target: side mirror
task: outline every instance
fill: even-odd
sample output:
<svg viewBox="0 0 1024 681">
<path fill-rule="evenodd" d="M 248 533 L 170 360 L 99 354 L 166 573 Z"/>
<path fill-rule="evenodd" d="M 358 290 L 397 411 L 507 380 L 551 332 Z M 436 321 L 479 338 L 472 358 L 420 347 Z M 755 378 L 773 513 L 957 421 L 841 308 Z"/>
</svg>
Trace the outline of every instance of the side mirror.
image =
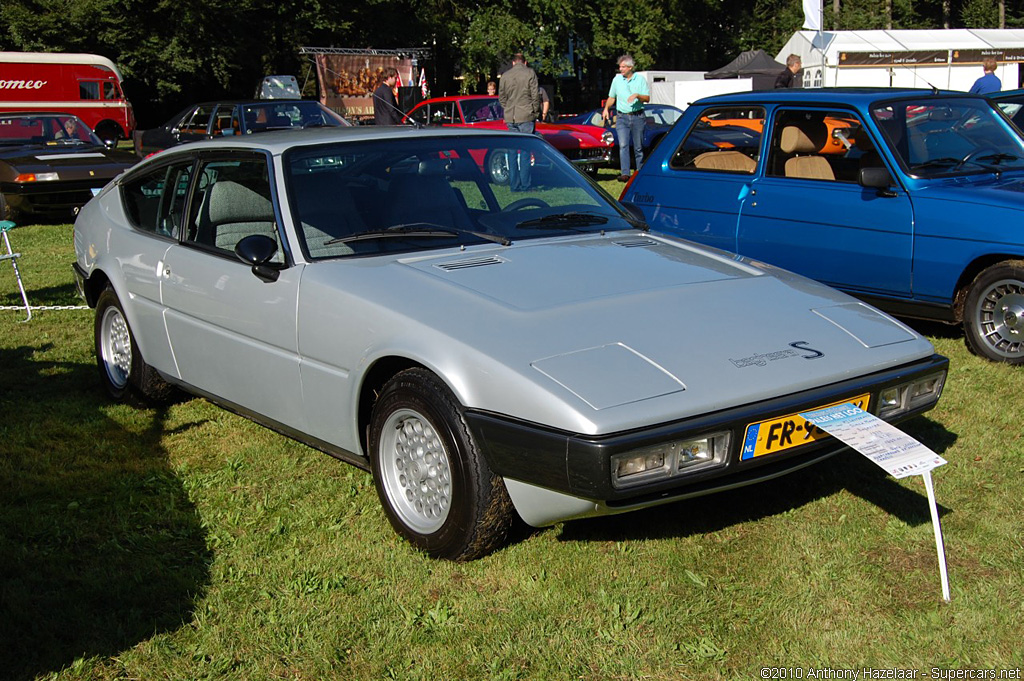
<svg viewBox="0 0 1024 681">
<path fill-rule="evenodd" d="M 897 196 L 896 192 L 889 189 L 893 183 L 892 178 L 888 171 L 885 167 L 871 167 L 860 169 L 858 180 L 859 184 L 864 187 L 877 189 L 879 196 L 892 198 Z"/>
<path fill-rule="evenodd" d="M 262 234 L 256 234 L 244 237 L 236 245 L 234 251 L 237 257 L 243 262 L 251 266 L 253 274 L 264 281 L 269 283 L 277 280 L 279 276 L 279 269 L 269 262 L 277 251 L 277 245 L 274 239 Z"/>
</svg>

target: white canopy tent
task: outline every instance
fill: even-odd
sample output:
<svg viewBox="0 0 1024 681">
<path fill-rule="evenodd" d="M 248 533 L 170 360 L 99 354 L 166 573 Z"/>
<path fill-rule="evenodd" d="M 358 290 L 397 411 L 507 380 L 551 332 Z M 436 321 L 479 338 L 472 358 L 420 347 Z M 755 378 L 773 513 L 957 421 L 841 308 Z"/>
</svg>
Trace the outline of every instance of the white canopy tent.
<svg viewBox="0 0 1024 681">
<path fill-rule="evenodd" d="M 862 86 L 889 87 L 935 87 L 940 89 L 969 90 L 974 81 L 983 74 L 981 66 L 982 58 L 993 56 L 999 64 L 996 71 L 1005 90 L 1018 88 L 1020 81 L 1019 65 L 1024 59 L 1024 30 L 1008 29 L 952 29 L 948 30 L 883 30 L 820 32 L 803 30 L 795 33 L 775 58 L 783 63 L 789 54 L 800 55 L 804 69 L 803 87 Z"/>
</svg>

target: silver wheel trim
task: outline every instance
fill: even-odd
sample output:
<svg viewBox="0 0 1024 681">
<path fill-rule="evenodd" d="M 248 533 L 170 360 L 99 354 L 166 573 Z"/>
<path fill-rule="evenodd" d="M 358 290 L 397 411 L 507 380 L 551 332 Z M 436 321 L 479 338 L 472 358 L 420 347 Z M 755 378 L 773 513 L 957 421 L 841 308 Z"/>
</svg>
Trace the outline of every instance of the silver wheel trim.
<svg viewBox="0 0 1024 681">
<path fill-rule="evenodd" d="M 509 154 L 514 152 L 503 149 L 493 150 L 490 160 L 490 166 L 489 170 L 491 178 L 496 184 L 507 184 L 509 181 Z"/>
<path fill-rule="evenodd" d="M 408 528 L 423 535 L 434 533 L 442 527 L 448 517 L 451 505 L 451 472 L 449 455 L 432 424 L 422 414 L 410 409 L 401 409 L 391 413 L 384 424 L 379 447 L 381 482 L 395 512 Z"/>
<path fill-rule="evenodd" d="M 1005 359 L 1018 359 L 1024 356 L 1024 282 L 1016 279 L 1004 279 L 993 283 L 986 288 L 977 305 L 972 312 L 978 333 L 992 353 Z"/>
<path fill-rule="evenodd" d="M 105 370 L 109 380 L 116 389 L 123 389 L 128 383 L 132 360 L 132 352 L 130 331 L 121 311 L 115 307 L 110 307 L 105 310 L 101 321 L 100 336 L 100 349 Z"/>
</svg>

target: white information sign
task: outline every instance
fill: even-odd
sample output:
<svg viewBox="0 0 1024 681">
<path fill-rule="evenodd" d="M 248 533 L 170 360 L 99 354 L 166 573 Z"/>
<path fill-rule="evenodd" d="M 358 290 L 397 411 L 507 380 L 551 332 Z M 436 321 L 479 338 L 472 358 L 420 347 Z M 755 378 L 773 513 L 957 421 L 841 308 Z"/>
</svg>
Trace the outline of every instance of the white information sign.
<svg viewBox="0 0 1024 681">
<path fill-rule="evenodd" d="M 896 478 L 922 474 L 947 463 L 943 458 L 915 439 L 888 423 L 858 408 L 850 402 L 842 405 L 801 413 L 802 417 L 867 457 Z"/>
<path fill-rule="evenodd" d="M 926 487 L 938 556 L 943 599 L 948 602 L 950 598 L 950 593 L 942 533 L 930 470 L 948 463 L 944 459 L 921 443 L 888 423 L 850 403 L 799 414 L 800 416 L 862 454 L 896 478 L 901 478 L 913 475 L 921 475 Z"/>
</svg>

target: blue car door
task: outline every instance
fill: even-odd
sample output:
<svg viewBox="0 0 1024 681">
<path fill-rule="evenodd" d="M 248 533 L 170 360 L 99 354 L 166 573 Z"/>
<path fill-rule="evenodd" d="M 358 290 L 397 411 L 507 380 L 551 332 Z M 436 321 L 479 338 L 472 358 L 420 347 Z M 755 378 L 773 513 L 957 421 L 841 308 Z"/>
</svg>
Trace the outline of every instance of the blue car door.
<svg viewBox="0 0 1024 681">
<path fill-rule="evenodd" d="M 739 220 L 736 251 L 848 291 L 890 297 L 911 296 L 914 216 L 912 204 L 906 192 L 897 183 L 884 190 L 862 186 L 858 181 L 860 168 L 885 167 L 894 178 L 887 161 L 878 152 L 874 136 L 861 126 L 862 120 L 852 111 L 786 108 L 776 110 L 763 171 L 753 183 Z"/>
<path fill-rule="evenodd" d="M 652 229 L 677 235 L 728 251 L 737 251 L 736 235 L 739 215 L 749 197 L 761 151 L 764 107 L 744 105 L 709 108 L 692 124 L 681 144 L 673 150 L 657 172 L 643 172 L 624 198 L 642 207 Z"/>
</svg>

